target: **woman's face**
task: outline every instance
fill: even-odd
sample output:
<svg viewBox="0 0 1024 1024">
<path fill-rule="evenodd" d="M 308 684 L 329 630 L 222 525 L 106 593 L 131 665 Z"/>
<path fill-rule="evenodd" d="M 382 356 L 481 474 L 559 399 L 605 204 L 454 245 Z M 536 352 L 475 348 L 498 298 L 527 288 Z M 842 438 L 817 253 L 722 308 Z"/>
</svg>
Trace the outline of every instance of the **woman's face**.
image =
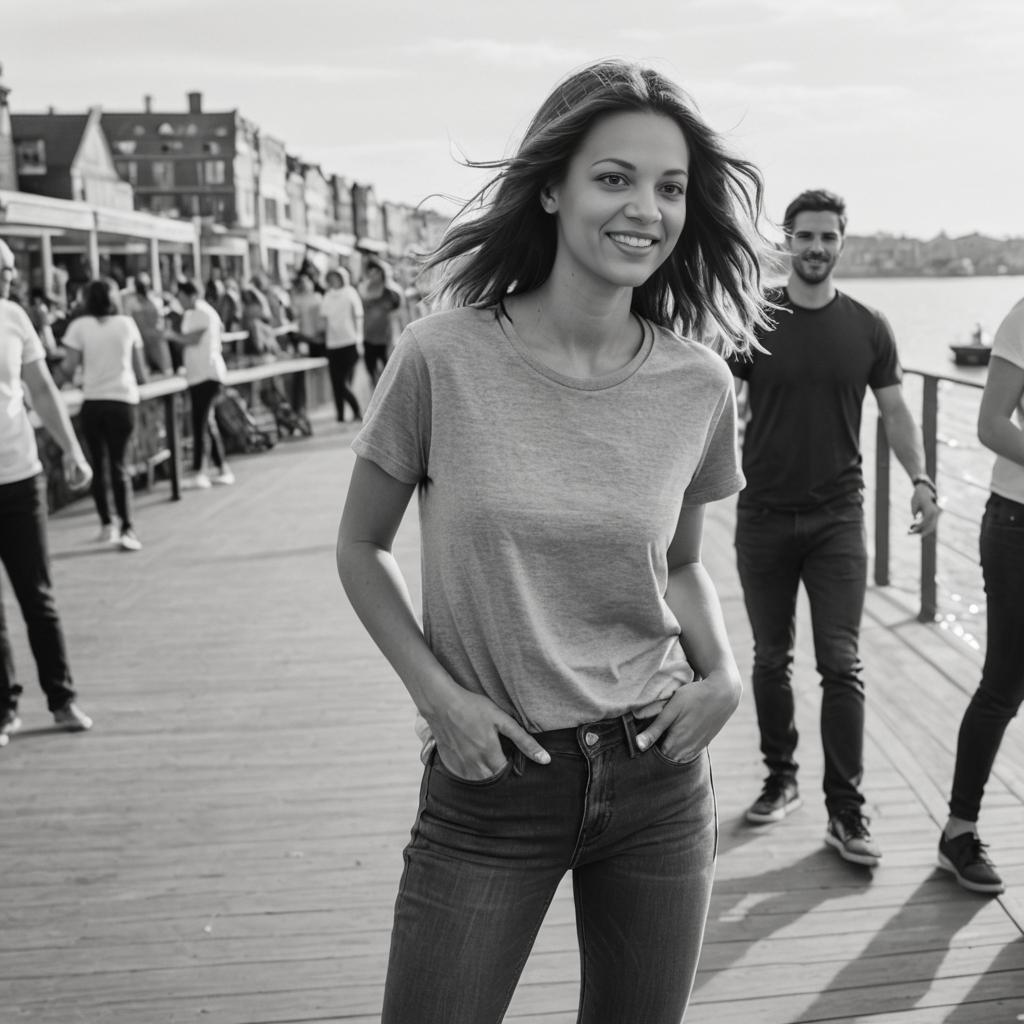
<svg viewBox="0 0 1024 1024">
<path fill-rule="evenodd" d="M 681 129 L 671 118 L 648 112 L 620 112 L 602 117 L 593 126 L 569 163 L 564 180 L 547 188 L 541 198 L 543 208 L 558 218 L 558 245 L 553 273 L 568 273 L 577 279 L 588 278 L 599 285 L 632 288 L 642 285 L 670 255 L 681 234 L 686 219 L 686 193 L 689 165 L 689 149 Z"/>
</svg>

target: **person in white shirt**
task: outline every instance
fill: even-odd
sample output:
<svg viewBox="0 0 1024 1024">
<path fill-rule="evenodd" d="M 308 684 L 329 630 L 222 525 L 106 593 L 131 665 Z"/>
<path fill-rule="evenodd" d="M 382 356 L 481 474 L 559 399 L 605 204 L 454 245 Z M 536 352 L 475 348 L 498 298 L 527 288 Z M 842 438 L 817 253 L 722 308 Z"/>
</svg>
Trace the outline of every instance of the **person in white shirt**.
<svg viewBox="0 0 1024 1024">
<path fill-rule="evenodd" d="M 110 281 L 97 279 L 88 285 L 85 292 L 86 314 L 71 323 L 62 341 L 67 352 L 61 369 L 71 379 L 80 363 L 83 368 L 83 402 L 80 420 L 94 471 L 92 494 L 100 520 L 99 542 L 119 544 L 124 551 L 138 551 L 142 546 L 134 531 L 132 512 L 132 484 L 127 459 L 128 444 L 134 432 L 139 395 L 138 383 L 145 379 L 142 335 L 132 316 L 118 314 Z M 119 527 L 112 520 L 107 493 L 106 465 L 108 461 Z"/>
<path fill-rule="evenodd" d="M 14 275 L 14 257 L 9 247 L 0 240 L 0 556 L 25 621 L 40 683 L 57 727 L 72 731 L 87 730 L 94 723 L 78 706 L 50 574 L 46 534 L 47 507 L 46 484 L 33 427 L 26 409 L 26 393 L 37 416 L 65 454 L 64 470 L 71 487 L 87 487 L 93 475 L 46 364 L 44 347 L 24 310 L 8 298 Z M 0 601 L 0 748 L 22 726 L 17 710 L 22 689 L 17 680 L 2 606 Z"/>
<path fill-rule="evenodd" d="M 202 489 L 209 488 L 212 483 L 227 485 L 234 484 L 234 477 L 225 460 L 224 448 L 212 409 L 226 378 L 226 367 L 222 353 L 222 323 L 216 310 L 200 296 L 197 284 L 188 278 L 178 282 L 177 297 L 184 310 L 180 332 L 170 332 L 167 339 L 184 347 L 184 368 L 190 396 L 193 445 L 193 475 L 191 486 Z M 212 477 L 207 471 L 207 442 L 215 471 Z"/>
<path fill-rule="evenodd" d="M 356 421 L 362 419 L 360 405 L 351 387 L 354 372 L 359 359 L 359 346 L 363 340 L 363 304 L 358 292 L 350 283 L 347 271 L 343 267 L 329 271 L 326 277 L 328 289 L 322 300 L 322 313 L 325 330 L 326 355 L 336 409 L 337 422 L 343 422 L 345 406 L 350 406 Z"/>
</svg>

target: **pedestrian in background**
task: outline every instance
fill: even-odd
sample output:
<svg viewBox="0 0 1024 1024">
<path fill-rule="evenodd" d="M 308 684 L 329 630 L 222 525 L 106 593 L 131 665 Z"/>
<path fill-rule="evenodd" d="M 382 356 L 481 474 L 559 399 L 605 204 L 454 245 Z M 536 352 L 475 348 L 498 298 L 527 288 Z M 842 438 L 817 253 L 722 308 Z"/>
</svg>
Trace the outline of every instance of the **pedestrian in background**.
<svg viewBox="0 0 1024 1024">
<path fill-rule="evenodd" d="M 25 401 L 26 392 L 36 415 L 64 453 L 65 476 L 75 489 L 88 486 L 93 474 L 77 439 L 62 400 L 47 367 L 43 345 L 24 310 L 8 298 L 15 272 L 13 252 L 0 240 L 0 558 L 24 618 L 40 684 L 56 726 L 73 732 L 91 729 L 93 722 L 78 706 L 63 632 L 54 597 L 47 546 L 47 503 L 45 479 Z M 24 689 L 18 684 L 2 601 L 0 601 L 0 746 L 5 746 L 21 725 L 18 703 Z"/>
<path fill-rule="evenodd" d="M 101 525 L 98 540 L 103 543 L 118 544 L 124 551 L 138 551 L 142 546 L 134 530 L 132 503 L 132 481 L 127 457 L 129 443 L 135 429 L 139 392 L 138 384 L 145 379 L 143 360 L 143 339 L 134 318 L 118 313 L 109 280 L 101 279 L 90 283 L 85 290 L 85 315 L 74 320 L 64 337 L 64 371 L 70 379 L 81 364 L 83 403 L 79 417 L 93 469 L 92 494 Z M 107 468 L 108 464 L 118 523 L 112 521 L 107 490 Z"/>
<path fill-rule="evenodd" d="M 183 359 L 191 406 L 192 446 L 192 476 L 186 485 L 198 489 L 207 489 L 213 484 L 232 485 L 236 480 L 225 459 L 224 448 L 214 414 L 214 407 L 227 374 L 222 352 L 222 324 L 217 313 L 208 302 L 200 298 L 198 286 L 190 278 L 178 282 L 177 295 L 184 311 L 180 331 L 169 333 L 169 340 L 183 347 Z M 214 473 L 209 472 L 208 463 L 212 460 Z"/>
<path fill-rule="evenodd" d="M 159 295 L 153 293 L 150 275 L 141 271 L 134 279 L 134 290 L 124 298 L 125 312 L 135 321 L 142 339 L 145 364 L 152 373 L 165 374 L 172 372 L 170 349 L 165 335 L 166 327 L 165 311 Z"/>
<path fill-rule="evenodd" d="M 354 374 L 359 358 L 359 346 L 363 340 L 363 308 L 359 293 L 350 283 L 346 268 L 335 268 L 326 274 L 327 291 L 322 298 L 321 307 L 325 348 L 338 422 L 344 422 L 346 405 L 352 409 L 354 420 L 361 420 L 361 408 L 352 388 Z"/>
<path fill-rule="evenodd" d="M 741 688 L 715 589 L 700 559 L 704 506 L 739 490 L 733 386 L 726 363 L 701 341 L 718 333 L 743 350 L 762 314 L 758 266 L 766 247 L 756 232 L 762 181 L 753 165 L 731 156 L 674 83 L 648 68 L 611 60 L 586 67 L 559 85 L 536 114 L 516 155 L 450 229 L 432 262 L 448 269 L 444 295 L 458 307 L 409 325 L 385 369 L 353 447 L 358 455 L 340 528 L 337 565 L 354 609 L 401 678 L 425 721 L 425 775 L 396 908 L 382 1024 L 495 1024 L 502 1019 L 554 892 L 566 871 L 573 874 L 581 958 L 580 1024 L 679 1024 L 693 983 L 709 901 L 718 833 L 707 747 L 736 708 Z M 391 548 L 414 492 L 420 504 L 424 624 L 419 625 Z M 377 723 L 382 743 L 393 739 L 395 723 Z"/>
<path fill-rule="evenodd" d="M 402 304 L 402 293 L 392 279 L 389 266 L 376 260 L 368 260 L 365 266 L 365 276 L 360 289 L 364 316 L 363 338 L 364 362 L 371 381 L 371 387 L 375 386 L 386 363 L 395 339 L 395 317 Z"/>
<path fill-rule="evenodd" d="M 752 824 L 773 824 L 800 806 L 795 755 L 798 738 L 791 680 L 797 595 L 802 581 L 810 602 L 815 655 L 822 686 L 820 727 L 825 763 L 826 842 L 849 862 L 874 867 L 882 854 L 870 832 L 862 793 L 865 692 L 859 650 L 859 633 L 867 582 L 867 554 L 863 507 L 863 479 L 859 441 L 863 399 L 868 386 L 873 390 L 889 443 L 913 483 L 911 532 L 922 536 L 934 530 L 938 514 L 935 485 L 925 474 L 922 439 L 901 392 L 902 372 L 893 335 L 885 317 L 836 289 L 832 275 L 843 247 L 847 220 L 843 199 L 829 191 L 802 192 L 787 208 L 783 222 L 792 267 L 786 287 L 774 298 L 779 306 L 773 327 L 757 331 L 760 348 L 730 360 L 732 371 L 745 385 L 749 418 L 743 438 L 743 468 L 747 483 L 738 500 L 735 544 L 739 574 L 754 638 L 753 688 L 762 752 L 768 772 L 761 793 L 745 814 Z"/>
<path fill-rule="evenodd" d="M 940 838 L 938 857 L 940 866 L 953 873 L 961 887 L 981 893 L 999 894 L 1004 885 L 980 838 L 977 825 L 984 791 L 1005 732 L 1024 700 L 1024 299 L 1011 310 L 996 332 L 978 418 L 979 441 L 996 454 L 988 499 L 981 525 L 980 552 L 986 598 L 987 645 L 980 683 L 965 712 L 960 726 L 948 818 Z"/>
</svg>

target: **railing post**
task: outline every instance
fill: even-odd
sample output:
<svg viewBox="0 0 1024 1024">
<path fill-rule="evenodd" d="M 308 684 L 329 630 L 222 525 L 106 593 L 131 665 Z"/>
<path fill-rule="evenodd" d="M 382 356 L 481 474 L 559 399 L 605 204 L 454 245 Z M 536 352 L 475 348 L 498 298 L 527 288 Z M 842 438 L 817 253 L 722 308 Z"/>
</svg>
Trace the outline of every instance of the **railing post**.
<svg viewBox="0 0 1024 1024">
<path fill-rule="evenodd" d="M 879 415 L 876 428 L 875 479 L 875 562 L 874 579 L 877 586 L 888 586 L 890 582 L 890 547 L 889 524 L 890 488 L 890 451 L 882 417 Z"/>
<path fill-rule="evenodd" d="M 921 539 L 920 597 L 921 603 L 918 619 L 922 622 L 933 622 L 937 613 L 937 530 Z M 937 471 L 938 378 L 934 376 L 924 375 L 923 380 L 922 429 L 926 471 L 935 481 Z"/>
<path fill-rule="evenodd" d="M 181 450 L 180 433 L 178 423 L 178 409 L 180 405 L 177 392 L 173 392 L 164 396 L 165 428 L 167 444 L 170 452 L 169 464 L 171 495 L 171 500 L 181 500 Z"/>
</svg>

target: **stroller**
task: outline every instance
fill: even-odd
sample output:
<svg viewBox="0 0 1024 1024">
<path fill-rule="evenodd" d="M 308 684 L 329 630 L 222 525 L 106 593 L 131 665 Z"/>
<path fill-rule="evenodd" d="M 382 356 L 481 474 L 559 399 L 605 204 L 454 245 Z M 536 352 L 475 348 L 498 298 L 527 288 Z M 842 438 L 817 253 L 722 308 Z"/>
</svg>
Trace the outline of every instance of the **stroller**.
<svg viewBox="0 0 1024 1024">
<path fill-rule="evenodd" d="M 307 416 L 302 412 L 296 410 L 279 389 L 274 378 L 267 378 L 260 387 L 260 401 L 273 415 L 279 436 L 286 434 L 290 437 L 297 433 L 302 436 L 311 436 L 313 432 L 312 426 Z"/>
</svg>

